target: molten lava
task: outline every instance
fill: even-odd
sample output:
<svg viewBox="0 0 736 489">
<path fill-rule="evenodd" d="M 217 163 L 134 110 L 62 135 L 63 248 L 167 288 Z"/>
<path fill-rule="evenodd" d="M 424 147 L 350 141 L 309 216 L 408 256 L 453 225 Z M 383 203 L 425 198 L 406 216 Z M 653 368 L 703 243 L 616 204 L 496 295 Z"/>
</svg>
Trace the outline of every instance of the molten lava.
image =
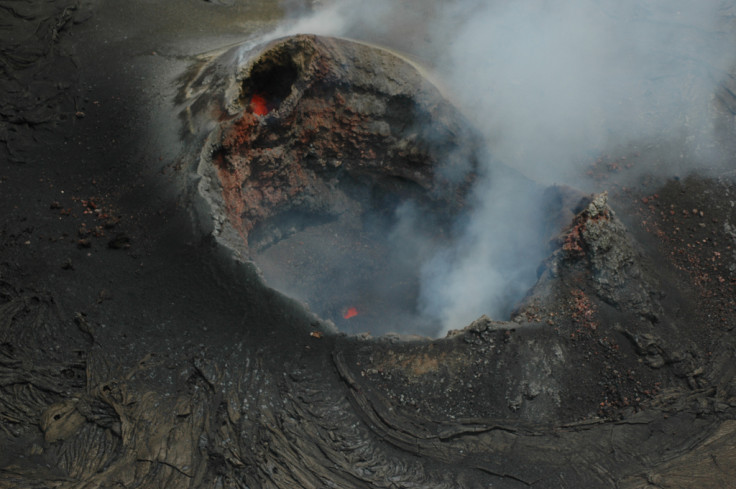
<svg viewBox="0 0 736 489">
<path fill-rule="evenodd" d="M 254 114 L 261 116 L 265 115 L 269 112 L 266 99 L 261 95 L 256 93 L 252 96 L 250 104 L 251 109 Z"/>
<path fill-rule="evenodd" d="M 343 316 L 345 320 L 346 319 L 349 319 L 358 315 L 358 310 L 354 307 L 349 307 L 345 312 Z"/>
</svg>

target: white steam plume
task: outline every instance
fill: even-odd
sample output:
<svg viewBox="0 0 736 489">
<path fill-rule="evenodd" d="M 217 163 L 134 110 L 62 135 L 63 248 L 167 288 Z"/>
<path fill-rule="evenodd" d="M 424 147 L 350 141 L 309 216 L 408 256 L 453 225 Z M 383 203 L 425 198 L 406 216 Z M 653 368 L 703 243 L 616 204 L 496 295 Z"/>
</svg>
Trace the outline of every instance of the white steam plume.
<svg viewBox="0 0 736 489">
<path fill-rule="evenodd" d="M 733 3 L 719 0 L 530 0 L 526 1 L 434 0 L 389 1 L 333 0 L 278 32 L 279 36 L 298 32 L 349 37 L 385 44 L 409 53 L 430 65 L 451 92 L 451 96 L 487 139 L 488 165 L 474 190 L 475 210 L 467 223 L 457 230 L 457 245 L 430 258 L 423 269 L 422 312 L 441 321 L 445 329 L 461 327 L 484 313 L 501 319 L 535 279 L 534 273 L 545 244 L 532 242 L 539 222 L 531 187 L 519 189 L 516 182 L 494 173 L 492 162 L 499 161 L 540 182 L 582 185 L 580 166 L 608 149 L 639 141 L 678 140 L 703 154 L 706 147 L 712 147 L 711 134 L 713 95 L 724 75 L 733 67 L 734 55 Z"/>
</svg>

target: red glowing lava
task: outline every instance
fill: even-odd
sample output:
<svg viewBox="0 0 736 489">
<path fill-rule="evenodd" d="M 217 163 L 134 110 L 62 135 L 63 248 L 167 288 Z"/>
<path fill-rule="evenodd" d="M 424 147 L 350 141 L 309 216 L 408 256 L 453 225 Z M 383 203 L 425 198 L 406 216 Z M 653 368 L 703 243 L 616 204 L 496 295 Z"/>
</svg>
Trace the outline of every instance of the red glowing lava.
<svg viewBox="0 0 736 489">
<path fill-rule="evenodd" d="M 254 114 L 261 116 L 266 115 L 268 112 L 267 102 L 265 98 L 261 95 L 256 93 L 252 96 L 250 104 L 251 109 Z"/>
<path fill-rule="evenodd" d="M 346 319 L 349 319 L 358 315 L 358 310 L 354 307 L 349 307 L 345 312 L 343 316 L 345 320 Z"/>
</svg>

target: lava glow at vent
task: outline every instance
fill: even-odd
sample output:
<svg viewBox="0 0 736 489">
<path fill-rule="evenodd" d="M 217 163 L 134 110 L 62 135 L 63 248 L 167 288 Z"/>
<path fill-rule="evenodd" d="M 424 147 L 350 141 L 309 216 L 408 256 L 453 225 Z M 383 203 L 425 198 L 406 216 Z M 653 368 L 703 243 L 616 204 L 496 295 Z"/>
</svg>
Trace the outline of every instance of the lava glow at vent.
<svg viewBox="0 0 736 489">
<path fill-rule="evenodd" d="M 268 112 L 267 101 L 262 95 L 258 94 L 253 94 L 250 104 L 251 109 L 254 114 L 261 116 L 266 115 Z"/>
<path fill-rule="evenodd" d="M 354 317 L 358 315 L 358 310 L 354 307 L 348 307 L 343 315 L 344 319 L 349 319 Z"/>
</svg>

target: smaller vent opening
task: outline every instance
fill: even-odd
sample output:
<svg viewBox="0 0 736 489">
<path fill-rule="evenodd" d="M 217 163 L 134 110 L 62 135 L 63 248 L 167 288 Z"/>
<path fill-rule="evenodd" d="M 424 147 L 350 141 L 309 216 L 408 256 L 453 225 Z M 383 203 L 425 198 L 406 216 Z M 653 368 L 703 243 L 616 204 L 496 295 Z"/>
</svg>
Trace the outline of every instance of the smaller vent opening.
<svg viewBox="0 0 736 489">
<path fill-rule="evenodd" d="M 278 108 L 281 103 L 288 97 L 291 92 L 292 87 L 298 76 L 298 68 L 291 58 L 284 53 L 261 59 L 254 65 L 248 78 L 243 84 L 242 91 L 246 106 L 257 115 L 264 115 Z"/>
</svg>

